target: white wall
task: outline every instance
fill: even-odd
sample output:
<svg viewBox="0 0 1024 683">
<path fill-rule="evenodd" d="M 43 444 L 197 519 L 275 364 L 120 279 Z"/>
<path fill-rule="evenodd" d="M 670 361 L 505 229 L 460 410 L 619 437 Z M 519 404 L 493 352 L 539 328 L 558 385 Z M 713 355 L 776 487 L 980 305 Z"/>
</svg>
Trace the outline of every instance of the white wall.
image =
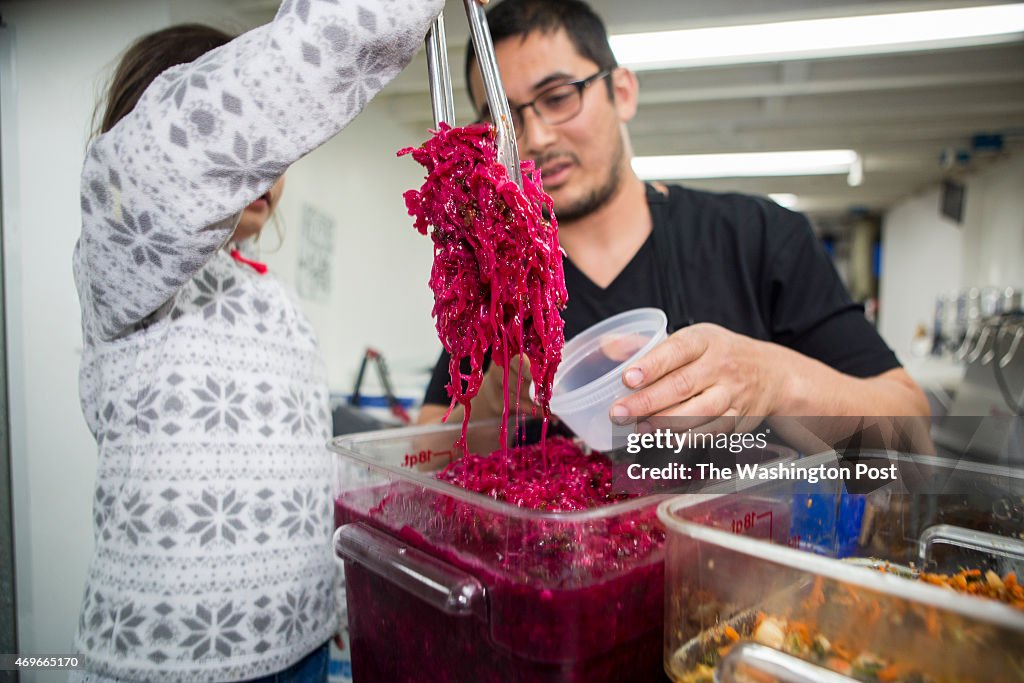
<svg viewBox="0 0 1024 683">
<path fill-rule="evenodd" d="M 911 341 L 917 325 L 924 324 L 929 333 L 936 297 L 959 289 L 963 280 L 962 230 L 952 221 L 939 214 L 940 192 L 937 187 L 901 203 L 885 215 L 882 225 L 882 259 L 880 280 L 878 328 L 882 336 L 901 358 L 910 354 Z"/>
<path fill-rule="evenodd" d="M 19 639 L 22 653 L 68 653 L 76 624 L 91 546 L 91 502 L 95 465 L 95 444 L 87 430 L 77 401 L 77 375 L 81 343 L 77 295 L 71 275 L 71 254 L 80 226 L 78 180 L 95 100 L 119 52 L 137 36 L 177 21 L 203 20 L 230 30 L 237 23 L 231 16 L 215 15 L 200 0 L 40 0 L 0 4 L 13 44 L 13 61 L 0 67 L 5 93 L 3 117 L 3 194 L 13 483 Z M 267 258 L 274 272 L 286 280 L 295 276 L 301 208 L 307 202 L 337 220 L 331 297 L 327 303 L 302 302 L 318 330 L 334 390 L 348 390 L 364 347 L 372 344 L 385 353 L 396 370 L 431 363 L 439 349 L 430 318 L 431 297 L 426 285 L 431 257 L 430 240 L 415 233 L 405 212 L 400 192 L 417 185 L 422 174 L 412 159 L 393 157 L 399 147 L 418 143 L 427 133 L 400 129 L 385 107 L 375 104 L 338 138 L 292 167 L 281 212 L 287 229 L 283 249 Z M 23 681 L 65 681 L 66 673 L 23 675 Z"/>
<path fill-rule="evenodd" d="M 910 353 L 910 343 L 916 326 L 923 323 L 930 333 L 936 296 L 955 293 L 965 287 L 1008 286 L 1024 287 L 1024 185 L 1024 156 L 998 161 L 966 180 L 964 222 L 959 225 L 939 214 L 940 190 L 936 187 L 903 201 L 886 214 L 883 223 L 883 259 L 881 276 L 879 330 L 891 347 L 904 358 Z"/>
<path fill-rule="evenodd" d="M 965 249 L 964 284 L 968 286 L 1024 286 L 1024 155 L 993 166 L 968 183 L 965 202 L 966 218 L 964 229 Z"/>
</svg>

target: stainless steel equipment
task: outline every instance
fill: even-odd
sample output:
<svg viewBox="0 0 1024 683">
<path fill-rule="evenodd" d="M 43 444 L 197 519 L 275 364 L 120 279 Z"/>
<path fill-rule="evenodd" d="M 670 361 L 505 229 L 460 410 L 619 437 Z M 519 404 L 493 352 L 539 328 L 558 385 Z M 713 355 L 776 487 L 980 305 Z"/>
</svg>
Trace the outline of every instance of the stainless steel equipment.
<svg viewBox="0 0 1024 683">
<path fill-rule="evenodd" d="M 971 291 L 960 307 L 968 312 L 966 328 L 954 356 L 966 365 L 964 378 L 955 395 L 948 415 L 938 420 L 933 430 L 937 445 L 977 459 L 1024 465 L 1024 328 L 1024 311 L 1021 306 L 1021 290 L 1009 287 L 1002 290 Z"/>
<path fill-rule="evenodd" d="M 498 68 L 485 14 L 478 0 L 464 0 L 474 50 L 483 80 L 487 101 L 497 133 L 498 161 L 506 168 L 509 178 L 522 188 L 522 179 L 516 139 L 510 111 Z M 426 38 L 426 49 L 428 65 L 428 74 L 433 112 L 436 124 L 445 123 L 455 126 L 454 107 L 450 71 L 447 56 L 443 12 L 431 27 Z"/>
</svg>

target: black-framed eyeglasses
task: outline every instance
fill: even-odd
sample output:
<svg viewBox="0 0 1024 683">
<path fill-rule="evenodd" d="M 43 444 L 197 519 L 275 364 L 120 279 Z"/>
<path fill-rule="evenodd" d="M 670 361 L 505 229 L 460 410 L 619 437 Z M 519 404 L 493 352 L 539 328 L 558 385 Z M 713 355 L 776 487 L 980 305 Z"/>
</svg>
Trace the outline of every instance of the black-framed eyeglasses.
<svg viewBox="0 0 1024 683">
<path fill-rule="evenodd" d="M 517 137 L 521 137 L 524 130 L 524 111 L 529 108 L 545 125 L 557 125 L 569 121 L 582 111 L 584 91 L 588 86 L 609 76 L 615 69 L 605 69 L 583 79 L 555 85 L 542 91 L 532 101 L 516 106 L 510 106 L 512 121 Z M 492 118 L 486 106 L 481 116 L 481 121 L 490 122 Z"/>
</svg>

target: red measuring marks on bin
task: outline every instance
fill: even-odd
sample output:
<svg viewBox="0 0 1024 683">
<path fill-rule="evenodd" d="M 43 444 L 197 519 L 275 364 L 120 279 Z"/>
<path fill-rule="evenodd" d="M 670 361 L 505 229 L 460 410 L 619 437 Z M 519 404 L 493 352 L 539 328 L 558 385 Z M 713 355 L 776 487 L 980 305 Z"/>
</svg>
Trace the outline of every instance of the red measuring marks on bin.
<svg viewBox="0 0 1024 683">
<path fill-rule="evenodd" d="M 773 512 L 770 510 L 760 512 L 748 512 L 738 517 L 734 517 L 731 521 L 731 529 L 734 533 L 756 537 L 773 538 L 774 534 L 773 519 Z M 763 533 L 767 528 L 767 534 Z"/>
<path fill-rule="evenodd" d="M 792 514 L 789 506 L 781 501 L 759 499 L 757 500 L 746 499 L 725 504 L 713 512 L 714 526 L 728 530 L 735 534 L 771 541 L 776 544 L 787 544 L 792 522 Z"/>
<path fill-rule="evenodd" d="M 451 449 L 447 449 L 442 451 L 433 451 L 429 449 L 425 449 L 414 453 L 406 453 L 400 466 L 407 468 L 417 468 L 429 464 L 438 459 L 443 459 L 445 465 L 450 464 L 454 459 L 453 453 Z"/>
</svg>

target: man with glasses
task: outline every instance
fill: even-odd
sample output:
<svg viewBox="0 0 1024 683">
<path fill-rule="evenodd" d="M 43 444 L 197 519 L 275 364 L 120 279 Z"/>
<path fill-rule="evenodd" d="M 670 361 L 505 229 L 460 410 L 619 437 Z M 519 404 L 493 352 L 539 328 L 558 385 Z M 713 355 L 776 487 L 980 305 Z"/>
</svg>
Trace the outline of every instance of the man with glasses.
<svg viewBox="0 0 1024 683">
<path fill-rule="evenodd" d="M 505 0 L 489 11 L 488 20 L 522 158 L 533 158 L 556 208 L 569 300 L 563 315 L 567 340 L 602 319 L 632 308 L 654 306 L 668 313 L 670 337 L 624 373 L 623 382 L 638 391 L 612 406 L 610 417 L 617 422 L 653 415 L 701 417 L 795 415 L 928 415 L 927 399 L 846 292 L 805 217 L 761 198 L 645 184 L 633 173 L 627 124 L 637 112 L 638 80 L 630 70 L 617 66 L 601 19 L 580 0 Z M 434 372 L 418 421 L 435 422 L 447 411 L 448 356 L 444 353 Z M 503 394 L 500 368 L 491 368 L 473 405 L 473 418 L 501 415 Z M 466 70 L 471 96 L 482 120 L 489 118 L 482 82 L 469 49 Z M 527 377 L 521 402 L 529 406 Z"/>
</svg>

